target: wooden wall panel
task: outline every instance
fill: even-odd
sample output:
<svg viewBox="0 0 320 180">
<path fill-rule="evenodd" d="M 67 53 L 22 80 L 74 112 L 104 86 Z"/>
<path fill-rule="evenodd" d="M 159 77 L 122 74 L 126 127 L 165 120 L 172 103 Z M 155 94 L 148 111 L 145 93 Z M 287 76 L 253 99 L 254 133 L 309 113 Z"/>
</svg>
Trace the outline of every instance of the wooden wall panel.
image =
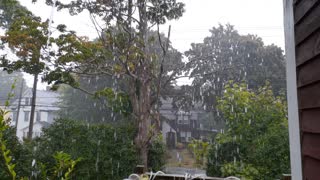
<svg viewBox="0 0 320 180">
<path fill-rule="evenodd" d="M 320 139 L 320 134 L 312 133 L 307 133 L 302 136 L 302 154 L 305 156 L 312 157 L 314 159 L 320 160 Z M 319 165 L 320 163 L 320 161 L 319 160 Z M 312 146 L 309 145 L 312 144 Z"/>
<path fill-rule="evenodd" d="M 320 110 L 319 108 L 315 108 L 315 109 L 304 110 L 300 112 L 300 119 L 301 119 L 305 120 L 301 122 L 301 131 L 311 133 L 320 133 L 320 122 L 319 124 L 320 118 Z"/>
<path fill-rule="evenodd" d="M 309 12 L 310 12 L 310 8 L 311 10 L 314 5 L 315 7 L 315 4 L 319 1 L 317 0 L 310 0 L 306 1 L 301 1 L 301 3 L 297 4 L 294 9 L 295 13 L 294 15 L 294 19 L 295 23 L 299 23 L 302 18 Z"/>
<path fill-rule="evenodd" d="M 301 141 L 302 167 L 303 180 L 316 180 L 320 179 L 320 4 L 320 0 L 301 0 L 293 3 L 294 8 L 295 32 L 296 54 L 296 62 L 298 94 L 298 101 Z"/>
<path fill-rule="evenodd" d="M 320 54 L 320 31 L 318 31 L 315 33 L 303 43 L 296 47 L 296 62 L 297 66 L 299 66 L 315 57 L 316 56 Z"/>
<path fill-rule="evenodd" d="M 318 160 L 308 157 L 307 157 L 303 159 L 303 169 L 304 175 L 303 179 L 306 180 L 319 180 L 319 174 L 316 173 L 319 172 L 319 167 L 320 165 Z"/>
<path fill-rule="evenodd" d="M 299 3 L 300 0 L 293 0 L 293 4 L 295 4 L 295 5 Z"/>
<path fill-rule="evenodd" d="M 295 26 L 295 41 L 297 45 L 299 44 L 314 32 L 320 27 L 320 6 L 317 5 L 317 6 L 312 9 L 308 15 L 303 18 L 299 24 Z M 307 1 L 309 0 L 305 0 L 303 1 Z M 301 1 L 300 3 L 302 3 Z"/>
<path fill-rule="evenodd" d="M 297 69 L 297 75 L 298 73 L 297 81 L 297 85 L 298 87 L 302 87 L 315 82 L 320 81 L 320 71 L 314 71 L 316 70 L 314 69 L 319 69 L 320 70 L 320 56 L 312 60 L 306 64 L 304 66 Z"/>
<path fill-rule="evenodd" d="M 313 84 L 303 88 L 299 88 L 298 91 L 298 101 L 299 109 L 305 109 L 316 108 L 320 107 L 320 83 L 316 83 L 314 84 Z M 320 121 L 319 122 L 320 124 Z"/>
</svg>

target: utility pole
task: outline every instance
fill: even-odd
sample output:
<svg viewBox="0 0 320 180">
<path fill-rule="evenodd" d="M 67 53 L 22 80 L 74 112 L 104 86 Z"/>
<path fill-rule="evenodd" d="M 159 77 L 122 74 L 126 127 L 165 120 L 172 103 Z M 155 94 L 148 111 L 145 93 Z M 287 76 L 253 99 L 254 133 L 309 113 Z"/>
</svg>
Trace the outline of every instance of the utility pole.
<svg viewBox="0 0 320 180">
<path fill-rule="evenodd" d="M 31 108 L 30 121 L 29 125 L 28 138 L 30 140 L 32 139 L 33 129 L 34 119 L 36 103 L 36 96 L 37 86 L 38 78 L 38 74 L 37 72 L 34 76 L 33 89 L 32 88 L 33 94 L 32 92 Z"/>
<path fill-rule="evenodd" d="M 24 85 L 24 80 L 25 79 L 21 78 L 21 85 L 19 98 L 17 110 L 17 113 L 15 121 L 16 121 L 15 128 L 16 133 L 17 135 L 18 127 L 18 123 L 20 111 L 22 97 Z"/>
</svg>

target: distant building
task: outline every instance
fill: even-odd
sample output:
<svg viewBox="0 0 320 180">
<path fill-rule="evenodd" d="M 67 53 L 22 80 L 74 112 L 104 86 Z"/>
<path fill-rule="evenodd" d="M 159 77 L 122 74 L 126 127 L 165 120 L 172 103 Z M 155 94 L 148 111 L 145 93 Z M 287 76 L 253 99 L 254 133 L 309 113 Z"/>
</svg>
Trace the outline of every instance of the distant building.
<svg viewBox="0 0 320 180">
<path fill-rule="evenodd" d="M 160 109 L 160 113 L 162 117 L 161 120 L 161 128 L 163 137 L 166 144 L 168 148 L 174 148 L 177 143 L 187 143 L 194 139 L 207 139 L 209 135 L 215 134 L 217 130 L 205 128 L 203 124 L 200 119 L 200 115 L 207 113 L 199 108 L 195 108 L 187 112 L 181 110 L 177 110 L 172 107 L 172 99 L 168 99 L 166 100 L 162 100 L 162 105 Z"/>
<path fill-rule="evenodd" d="M 34 123 L 33 132 L 33 137 L 37 137 L 41 135 L 41 129 L 48 126 L 54 122 L 54 119 L 58 117 L 58 113 L 59 108 L 57 104 L 59 100 L 59 94 L 55 92 L 51 91 L 43 90 L 37 90 L 36 103 Z M 31 109 L 32 89 L 28 88 L 24 92 L 22 96 L 19 117 L 17 118 L 18 100 L 14 101 L 10 106 L 11 110 L 12 126 L 16 126 L 16 120 L 18 120 L 17 134 L 16 134 L 19 139 L 22 139 L 27 136 L 29 130 L 29 126 Z"/>
</svg>

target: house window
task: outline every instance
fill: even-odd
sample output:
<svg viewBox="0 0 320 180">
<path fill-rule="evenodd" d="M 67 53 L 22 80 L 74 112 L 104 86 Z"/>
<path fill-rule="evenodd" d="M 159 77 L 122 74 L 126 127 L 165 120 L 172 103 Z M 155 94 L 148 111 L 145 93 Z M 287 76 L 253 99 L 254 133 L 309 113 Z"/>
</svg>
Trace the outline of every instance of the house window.
<svg viewBox="0 0 320 180">
<path fill-rule="evenodd" d="M 40 121 L 41 119 L 41 112 L 37 111 L 36 114 L 36 121 Z"/>
<path fill-rule="evenodd" d="M 181 131 L 180 134 L 181 142 L 188 142 L 192 140 L 191 132 L 189 131 Z"/>
<path fill-rule="evenodd" d="M 189 116 L 187 115 L 179 115 L 178 118 L 178 124 L 189 124 Z"/>
<path fill-rule="evenodd" d="M 24 114 L 24 121 L 27 122 L 28 122 L 30 117 L 28 116 L 30 116 L 30 112 L 29 111 L 25 111 Z"/>
</svg>

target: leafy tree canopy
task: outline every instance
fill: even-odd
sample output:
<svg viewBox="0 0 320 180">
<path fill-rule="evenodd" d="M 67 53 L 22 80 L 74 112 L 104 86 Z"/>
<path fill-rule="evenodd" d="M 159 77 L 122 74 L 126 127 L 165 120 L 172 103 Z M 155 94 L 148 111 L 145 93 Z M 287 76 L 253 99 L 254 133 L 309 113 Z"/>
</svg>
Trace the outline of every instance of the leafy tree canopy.
<svg viewBox="0 0 320 180">
<path fill-rule="evenodd" d="M 210 150 L 208 158 L 208 164 L 207 171 L 209 175 L 222 176 L 238 175 L 244 178 L 253 179 L 269 179 L 280 178 L 282 174 L 290 172 L 289 157 L 288 124 L 286 114 L 286 103 L 283 98 L 274 96 L 269 83 L 259 89 L 257 92 L 247 89 L 247 84 L 228 83 L 225 87 L 225 91 L 222 98 L 218 102 L 218 107 L 226 121 L 226 126 L 224 131 L 216 136 L 215 141 Z"/>
<path fill-rule="evenodd" d="M 231 25 L 228 24 L 224 26 L 213 27 L 210 31 L 211 35 L 205 38 L 202 43 L 195 43 L 191 45 L 191 49 L 184 53 L 189 59 L 185 69 L 188 75 L 193 79 L 191 87 L 185 89 L 185 94 L 189 94 L 189 98 L 184 98 L 184 102 L 195 104 L 195 102 L 201 102 L 206 110 L 215 110 L 217 103 L 217 98 L 222 96 L 224 85 L 231 80 L 235 82 L 246 82 L 250 89 L 257 89 L 264 84 L 267 79 L 272 86 L 274 92 L 277 96 L 281 90 L 285 88 L 285 64 L 283 52 L 280 48 L 274 45 L 264 45 L 261 38 L 254 35 L 240 35 L 236 29 Z M 182 100 L 177 100 L 177 102 L 182 102 Z"/>
<path fill-rule="evenodd" d="M 25 7 L 21 6 L 19 2 L 15 0 L 0 0 L 0 27 L 2 27 L 6 29 L 9 27 L 14 20 L 15 17 L 20 14 L 28 14 L 30 13 Z"/>
</svg>

